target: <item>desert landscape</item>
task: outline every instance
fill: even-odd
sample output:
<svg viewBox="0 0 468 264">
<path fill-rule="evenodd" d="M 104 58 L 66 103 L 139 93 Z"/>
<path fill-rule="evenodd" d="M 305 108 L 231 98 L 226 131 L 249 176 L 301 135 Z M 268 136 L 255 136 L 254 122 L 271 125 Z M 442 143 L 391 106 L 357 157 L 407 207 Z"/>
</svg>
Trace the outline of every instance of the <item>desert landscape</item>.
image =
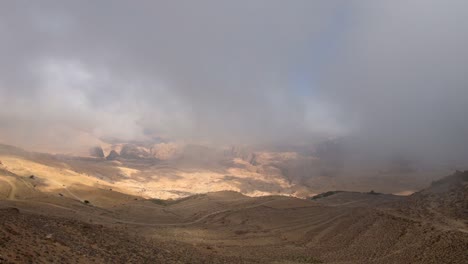
<svg viewBox="0 0 468 264">
<path fill-rule="evenodd" d="M 164 195 L 149 197 L 147 192 L 137 192 L 134 186 L 123 182 L 141 178 L 142 169 L 152 163 L 146 159 L 141 161 L 120 159 L 118 166 L 104 158 L 66 157 L 30 152 L 3 145 L 0 157 L 0 207 L 2 223 L 0 230 L 0 255 L 2 263 L 105 263 L 109 262 L 128 263 L 465 263 L 468 257 L 468 172 L 457 172 L 434 181 L 423 189 L 408 196 L 384 194 L 378 192 L 332 191 L 305 198 L 294 197 L 291 193 L 273 193 L 249 196 L 250 190 L 224 190 L 187 194 L 173 186 L 181 197 L 166 199 Z M 148 187 L 170 189 L 164 181 L 139 181 L 142 189 L 149 182 Z M 173 179 L 192 185 L 192 176 L 172 175 Z M 233 188 L 237 185 L 215 186 L 211 188 Z M 161 177 L 172 177 L 166 168 Z M 262 175 L 267 183 L 272 179 Z M 204 177 L 203 172 L 198 172 L 199 177 Z M 261 189 L 263 185 L 250 187 Z"/>
<path fill-rule="evenodd" d="M 109 0 L 89 1 L 67 0 L 0 0 L 0 264 L 89 264 L 156 264 L 308 264 L 320 263 L 343 264 L 468 264 L 468 1 L 460 0 L 195 0 Z"/>
</svg>

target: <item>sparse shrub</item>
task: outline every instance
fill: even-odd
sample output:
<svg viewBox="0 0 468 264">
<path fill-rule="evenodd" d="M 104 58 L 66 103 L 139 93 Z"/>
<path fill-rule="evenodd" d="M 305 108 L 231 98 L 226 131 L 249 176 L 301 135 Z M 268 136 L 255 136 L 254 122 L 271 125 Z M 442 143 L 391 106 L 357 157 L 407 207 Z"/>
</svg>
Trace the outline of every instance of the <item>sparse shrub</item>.
<svg viewBox="0 0 468 264">
<path fill-rule="evenodd" d="M 90 204 L 91 203 L 87 200 L 84 200 L 85 205 L 86 204 Z"/>
</svg>

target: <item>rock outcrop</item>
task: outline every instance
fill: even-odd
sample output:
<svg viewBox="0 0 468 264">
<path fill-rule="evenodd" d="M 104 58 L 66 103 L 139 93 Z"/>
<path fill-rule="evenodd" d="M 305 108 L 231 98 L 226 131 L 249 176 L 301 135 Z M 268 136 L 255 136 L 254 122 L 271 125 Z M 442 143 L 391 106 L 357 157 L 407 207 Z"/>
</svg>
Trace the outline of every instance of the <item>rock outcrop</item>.
<svg viewBox="0 0 468 264">
<path fill-rule="evenodd" d="M 146 148 L 137 146 L 138 145 L 130 144 L 125 144 L 122 148 L 121 152 L 120 153 L 121 158 L 126 159 L 146 159 L 153 158 Z"/>
<path fill-rule="evenodd" d="M 163 160 L 168 160 L 175 159 L 181 156 L 182 152 L 182 146 L 176 143 L 172 143 L 171 142 L 167 143 L 163 143 L 155 144 L 151 149 L 151 153 L 156 159 Z"/>
<path fill-rule="evenodd" d="M 106 158 L 108 160 L 114 160 L 118 159 L 120 155 L 114 150 L 111 150 L 109 154 Z"/>
<path fill-rule="evenodd" d="M 92 157 L 103 158 L 105 157 L 103 149 L 99 146 L 98 146 L 91 148 L 89 152 Z"/>
</svg>

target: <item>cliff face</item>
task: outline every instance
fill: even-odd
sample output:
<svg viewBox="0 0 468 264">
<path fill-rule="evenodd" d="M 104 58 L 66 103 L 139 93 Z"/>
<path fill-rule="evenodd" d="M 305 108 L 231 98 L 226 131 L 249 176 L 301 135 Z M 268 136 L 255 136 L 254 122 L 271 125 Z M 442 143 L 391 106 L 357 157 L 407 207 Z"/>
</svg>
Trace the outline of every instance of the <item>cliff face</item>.
<svg viewBox="0 0 468 264">
<path fill-rule="evenodd" d="M 120 157 L 124 159 L 146 159 L 153 158 L 153 157 L 147 148 L 138 146 L 133 144 L 125 144 L 122 148 L 121 152 L 120 153 Z"/>
<path fill-rule="evenodd" d="M 99 146 L 97 146 L 90 149 L 90 154 L 92 157 L 103 158 L 105 157 L 103 149 Z"/>
<path fill-rule="evenodd" d="M 153 157 L 159 160 L 169 160 L 178 158 L 182 155 L 183 151 L 183 146 L 180 144 L 170 142 L 168 143 L 162 143 L 156 144 L 152 146 L 150 151 Z"/>
<path fill-rule="evenodd" d="M 109 154 L 106 158 L 108 160 L 115 160 L 120 156 L 115 150 L 111 150 Z"/>
</svg>

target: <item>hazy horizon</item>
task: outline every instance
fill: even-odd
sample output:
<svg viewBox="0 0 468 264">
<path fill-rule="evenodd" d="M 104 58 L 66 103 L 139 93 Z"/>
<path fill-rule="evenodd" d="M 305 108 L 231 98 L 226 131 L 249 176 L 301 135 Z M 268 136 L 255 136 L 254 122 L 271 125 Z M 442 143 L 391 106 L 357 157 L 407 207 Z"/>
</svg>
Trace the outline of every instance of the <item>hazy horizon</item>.
<svg viewBox="0 0 468 264">
<path fill-rule="evenodd" d="M 72 149 L 84 144 L 95 144 L 100 137 L 111 137 L 126 140 L 144 140 L 149 137 L 158 136 L 174 141 L 205 142 L 216 144 L 310 145 L 332 138 L 343 139 L 354 154 L 369 157 L 400 155 L 413 159 L 466 162 L 468 151 L 468 49 L 468 1 L 402 1 L 283 1 L 277 0 L 231 1 L 39 1 L 3 1 L 0 5 L 0 104 L 0 142 L 34 148 L 52 147 Z"/>
</svg>

